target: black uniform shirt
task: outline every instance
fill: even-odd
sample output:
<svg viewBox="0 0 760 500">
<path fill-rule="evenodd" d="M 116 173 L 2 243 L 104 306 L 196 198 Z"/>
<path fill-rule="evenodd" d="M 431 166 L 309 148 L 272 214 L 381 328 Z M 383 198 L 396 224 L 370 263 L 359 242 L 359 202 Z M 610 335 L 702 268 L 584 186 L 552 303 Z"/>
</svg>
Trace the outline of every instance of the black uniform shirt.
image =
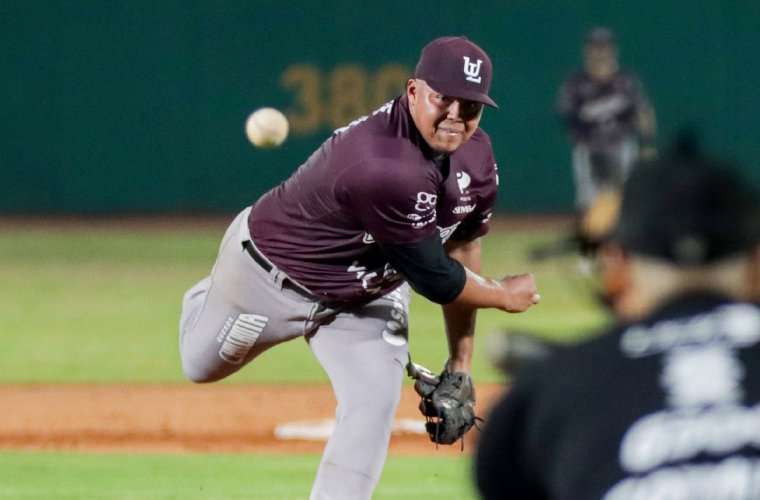
<svg viewBox="0 0 760 500">
<path fill-rule="evenodd" d="M 760 499 L 760 307 L 708 295 L 691 295 L 678 298 L 641 323 L 615 328 L 611 333 L 561 352 L 544 363 L 524 367 L 510 393 L 495 407 L 480 438 L 476 464 L 477 484 L 485 499 L 552 500 L 715 500 Z"/>
</svg>

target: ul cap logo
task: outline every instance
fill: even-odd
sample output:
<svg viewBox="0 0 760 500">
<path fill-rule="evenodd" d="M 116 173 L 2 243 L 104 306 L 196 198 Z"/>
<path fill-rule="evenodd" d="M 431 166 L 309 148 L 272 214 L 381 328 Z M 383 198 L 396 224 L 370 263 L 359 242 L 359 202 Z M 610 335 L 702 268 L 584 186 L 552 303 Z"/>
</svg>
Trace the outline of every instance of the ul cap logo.
<svg viewBox="0 0 760 500">
<path fill-rule="evenodd" d="M 481 83 L 480 69 L 481 69 L 482 60 L 478 59 L 476 63 L 470 61 L 470 58 L 467 56 L 463 56 L 464 62 L 464 66 L 463 71 L 466 76 L 466 80 L 475 83 Z"/>
</svg>

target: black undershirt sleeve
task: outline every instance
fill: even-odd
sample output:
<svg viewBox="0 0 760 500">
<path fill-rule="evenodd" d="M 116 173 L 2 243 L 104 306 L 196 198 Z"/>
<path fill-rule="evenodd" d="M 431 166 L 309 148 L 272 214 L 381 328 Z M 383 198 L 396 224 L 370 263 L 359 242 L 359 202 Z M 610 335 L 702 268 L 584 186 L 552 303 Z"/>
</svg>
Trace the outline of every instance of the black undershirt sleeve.
<svg viewBox="0 0 760 500">
<path fill-rule="evenodd" d="M 403 275 L 413 289 L 426 298 L 438 304 L 446 304 L 452 302 L 463 290 L 466 280 L 464 265 L 446 255 L 440 237 L 437 232 L 418 242 L 407 244 L 397 244 L 379 243 L 380 248 L 394 269 Z"/>
</svg>

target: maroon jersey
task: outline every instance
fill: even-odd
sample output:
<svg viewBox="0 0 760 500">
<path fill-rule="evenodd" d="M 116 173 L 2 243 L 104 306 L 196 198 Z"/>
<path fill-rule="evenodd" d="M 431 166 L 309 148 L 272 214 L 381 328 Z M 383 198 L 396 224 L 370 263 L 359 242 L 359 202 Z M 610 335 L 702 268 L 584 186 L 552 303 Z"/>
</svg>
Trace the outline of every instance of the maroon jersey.
<svg viewBox="0 0 760 500">
<path fill-rule="evenodd" d="M 437 159 L 417 131 L 409 113 L 406 96 L 402 96 L 335 132 L 289 179 L 265 194 L 254 204 L 249 221 L 250 232 L 257 247 L 269 259 L 292 278 L 326 299 L 350 302 L 362 302 L 390 291 L 402 283 L 402 278 L 389 264 L 376 242 L 397 244 L 414 243 L 439 232 L 444 243 L 448 238 L 471 240 L 486 233 L 495 200 L 498 178 L 490 138 L 480 129 L 447 160 Z"/>
<path fill-rule="evenodd" d="M 621 140 L 636 136 L 637 130 L 636 122 L 638 113 L 643 107 L 650 107 L 639 79 L 630 73 L 620 72 L 607 82 L 597 82 L 584 72 L 580 72 L 571 76 L 561 87 L 557 102 L 557 110 L 566 122 L 574 141 L 584 143 L 592 147 L 604 148 Z"/>
</svg>

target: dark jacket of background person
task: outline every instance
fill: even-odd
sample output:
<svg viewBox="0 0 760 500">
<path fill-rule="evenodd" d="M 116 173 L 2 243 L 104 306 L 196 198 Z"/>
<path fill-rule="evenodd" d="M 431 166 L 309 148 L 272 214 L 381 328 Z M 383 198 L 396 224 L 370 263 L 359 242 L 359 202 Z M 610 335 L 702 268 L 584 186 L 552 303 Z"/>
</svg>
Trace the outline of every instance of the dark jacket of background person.
<svg viewBox="0 0 760 500">
<path fill-rule="evenodd" d="M 705 160 L 667 160 L 637 169 L 625 188 L 619 222 L 611 239 L 600 253 L 603 286 L 620 321 L 609 332 L 575 347 L 559 350 L 549 360 L 523 365 L 509 394 L 495 407 L 480 438 L 476 461 L 476 482 L 484 499 L 650 500 L 655 499 L 760 499 L 760 308 L 756 305 L 759 269 L 757 199 L 744 182 Z"/>
<path fill-rule="evenodd" d="M 593 149 L 605 149 L 628 138 L 641 139 L 650 146 L 655 130 L 653 107 L 637 74 L 629 70 L 621 70 L 618 65 L 617 45 L 613 33 L 605 28 L 597 28 L 588 33 L 584 46 L 584 67 L 573 73 L 562 83 L 557 97 L 556 110 L 567 128 L 570 139 L 574 144 L 584 144 Z"/>
</svg>

